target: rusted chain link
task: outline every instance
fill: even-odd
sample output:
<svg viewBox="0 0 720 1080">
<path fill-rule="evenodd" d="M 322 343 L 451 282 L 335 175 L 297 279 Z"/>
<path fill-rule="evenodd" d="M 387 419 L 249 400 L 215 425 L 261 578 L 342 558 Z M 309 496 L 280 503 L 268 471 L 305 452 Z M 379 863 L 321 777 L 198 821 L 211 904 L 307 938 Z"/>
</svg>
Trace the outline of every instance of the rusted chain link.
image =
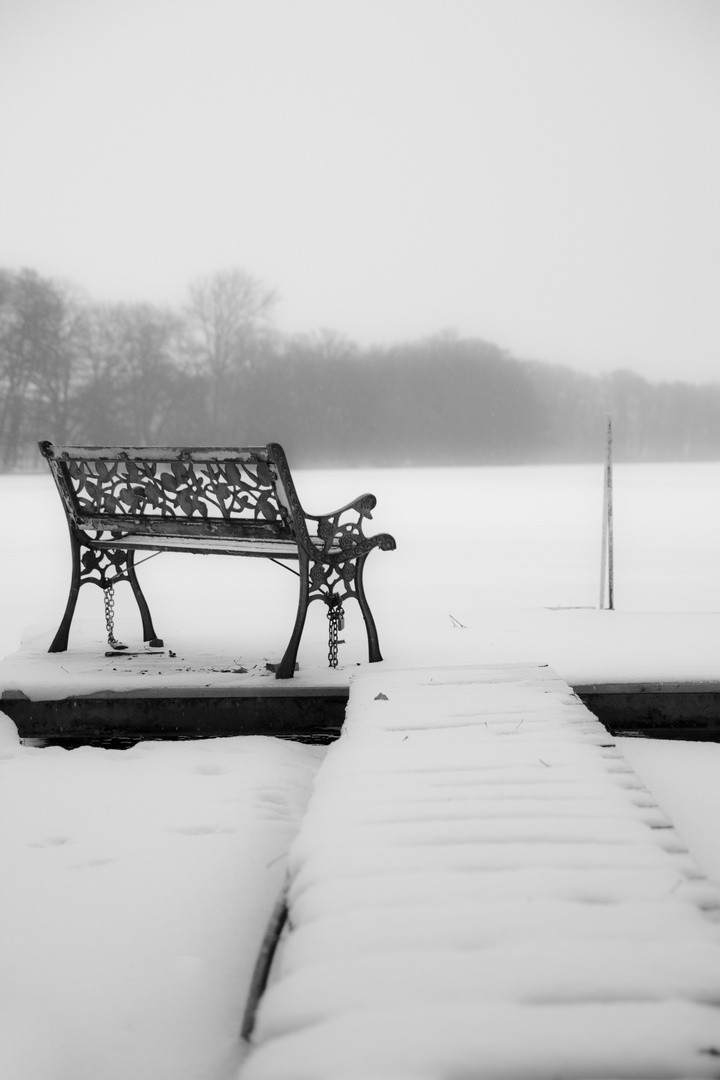
<svg viewBox="0 0 720 1080">
<path fill-rule="evenodd" d="M 107 638 L 108 644 L 113 650 L 123 650 L 128 649 L 126 645 L 116 639 L 114 635 L 114 588 L 112 584 L 104 588 L 105 623 L 108 636 Z"/>
<path fill-rule="evenodd" d="M 336 596 L 331 596 L 328 600 L 328 609 L 327 616 L 329 623 L 329 644 L 328 659 L 330 668 L 337 668 L 338 664 L 338 645 L 345 642 L 339 639 L 339 634 L 344 628 L 344 612 L 341 601 Z"/>
</svg>

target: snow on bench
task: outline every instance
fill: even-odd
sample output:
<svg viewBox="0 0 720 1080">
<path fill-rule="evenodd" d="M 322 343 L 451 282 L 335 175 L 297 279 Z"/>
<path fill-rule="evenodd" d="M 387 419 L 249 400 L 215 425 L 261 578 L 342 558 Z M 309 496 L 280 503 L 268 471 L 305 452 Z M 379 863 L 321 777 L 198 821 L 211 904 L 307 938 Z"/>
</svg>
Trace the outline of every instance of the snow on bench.
<svg viewBox="0 0 720 1080">
<path fill-rule="evenodd" d="M 242 1080 L 452 1080 L 475 1076 L 524 1079 L 720 1077 L 720 896 L 703 877 L 664 814 L 625 762 L 605 730 L 566 685 L 546 667 L 512 666 L 362 673 L 353 680 L 343 735 L 327 754 L 291 855 L 288 932 L 258 1012 Z"/>
</svg>

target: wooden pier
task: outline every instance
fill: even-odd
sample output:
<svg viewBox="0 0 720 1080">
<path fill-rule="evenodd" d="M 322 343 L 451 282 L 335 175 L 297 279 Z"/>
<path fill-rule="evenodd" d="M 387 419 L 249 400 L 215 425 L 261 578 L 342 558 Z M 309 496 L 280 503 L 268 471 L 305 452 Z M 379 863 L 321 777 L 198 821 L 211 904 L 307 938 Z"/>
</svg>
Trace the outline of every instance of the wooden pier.
<svg viewBox="0 0 720 1080">
<path fill-rule="evenodd" d="M 627 764 L 603 725 L 550 669 L 529 664 L 411 671 L 365 670 L 353 679 L 343 734 L 329 749 L 290 858 L 289 927 L 257 1015 L 242 1080 L 335 1080 L 342 1076 L 544 1080 L 720 1077 L 720 893 L 702 876 L 675 830 Z"/>
<path fill-rule="evenodd" d="M 326 667 L 299 671 L 292 680 L 276 680 L 273 669 L 261 655 L 238 661 L 227 645 L 128 652 L 109 653 L 97 631 L 78 636 L 78 645 L 66 653 L 47 653 L 47 634 L 28 639 L 18 652 L 0 663 L 0 709 L 14 721 L 23 742 L 69 748 L 86 745 L 120 748 L 145 740 L 218 738 L 243 735 L 265 735 L 324 744 L 337 738 L 343 724 L 348 696 L 348 677 Z"/>
<path fill-rule="evenodd" d="M 253 733 L 322 742 L 335 740 L 344 723 L 350 680 L 366 665 L 346 664 L 332 671 L 323 663 L 302 663 L 293 680 L 276 680 L 258 643 L 239 658 L 231 635 L 199 642 L 193 634 L 179 634 L 175 644 L 161 652 L 137 650 L 110 656 L 97 620 L 79 621 L 70 651 L 63 653 L 48 653 L 53 627 L 39 627 L 27 632 L 18 651 L 0 662 L 0 709 L 13 719 L 23 740 L 71 747 L 79 745 L 124 746 L 145 739 L 215 738 Z M 644 680 L 631 682 L 620 677 L 606 637 L 594 637 L 588 643 L 588 655 L 606 658 L 598 665 L 589 660 L 570 678 L 573 689 L 611 734 L 670 739 L 720 741 L 720 683 L 715 664 L 701 661 L 692 676 L 676 665 L 646 667 Z M 559 612 L 546 612 L 541 630 L 552 638 Z M 532 660 L 545 658 L 541 633 Z M 512 620 L 508 624 L 511 645 L 518 626 Z M 487 642 L 476 642 L 480 656 L 488 652 Z M 565 630 L 569 636 L 581 634 L 583 625 Z M 528 652 L 521 641 L 517 650 Z"/>
</svg>

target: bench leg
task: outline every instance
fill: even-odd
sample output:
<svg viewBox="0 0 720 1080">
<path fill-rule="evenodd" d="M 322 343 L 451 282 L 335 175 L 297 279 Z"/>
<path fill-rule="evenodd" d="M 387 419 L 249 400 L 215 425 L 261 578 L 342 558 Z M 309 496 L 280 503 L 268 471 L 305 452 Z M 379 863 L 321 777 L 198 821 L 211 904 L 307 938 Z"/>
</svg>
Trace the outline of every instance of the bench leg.
<svg viewBox="0 0 720 1080">
<path fill-rule="evenodd" d="M 127 576 L 137 603 L 141 615 L 143 635 L 143 640 L 155 647 L 163 647 L 163 642 L 156 634 L 147 602 L 139 583 L 134 565 L 135 551 L 127 551 Z"/>
<path fill-rule="evenodd" d="M 80 588 L 83 584 L 92 583 L 105 587 L 104 583 L 110 584 L 111 580 L 104 577 L 104 567 L 98 576 L 92 576 L 98 573 L 98 566 L 85 567 L 84 572 L 81 556 L 81 544 L 76 535 L 71 531 L 70 536 L 72 560 L 71 583 L 65 611 L 60 625 L 48 651 L 53 652 L 67 651 L 70 629 L 76 606 Z M 125 567 L 118 567 L 114 580 L 118 580 L 121 573 L 126 576 L 132 588 L 141 616 L 143 632 L 143 640 L 157 647 L 162 647 L 162 641 L 157 638 L 147 602 L 138 581 L 134 565 L 135 552 L 129 550 L 126 554 Z M 89 549 L 85 547 L 86 557 Z M 105 556 L 96 556 L 96 560 Z"/>
<path fill-rule="evenodd" d="M 52 653 L 66 651 L 68 646 L 69 632 L 77 601 L 81 582 L 80 557 L 80 546 L 75 536 L 71 533 L 70 538 L 71 542 L 72 560 L 71 583 L 65 611 L 58 629 L 48 651 Z"/>
<path fill-rule="evenodd" d="M 294 676 L 296 658 L 306 618 L 309 601 L 309 581 L 308 566 L 309 560 L 303 555 L 300 559 L 299 569 L 300 579 L 300 587 L 297 614 L 292 634 L 284 655 L 276 671 L 276 679 L 288 679 Z"/>
<path fill-rule="evenodd" d="M 356 564 L 355 585 L 356 596 L 362 613 L 366 628 L 368 641 L 369 662 L 378 662 L 383 660 L 380 652 L 377 632 L 374 620 L 365 595 L 363 581 L 363 568 L 368 554 L 359 557 Z"/>
</svg>

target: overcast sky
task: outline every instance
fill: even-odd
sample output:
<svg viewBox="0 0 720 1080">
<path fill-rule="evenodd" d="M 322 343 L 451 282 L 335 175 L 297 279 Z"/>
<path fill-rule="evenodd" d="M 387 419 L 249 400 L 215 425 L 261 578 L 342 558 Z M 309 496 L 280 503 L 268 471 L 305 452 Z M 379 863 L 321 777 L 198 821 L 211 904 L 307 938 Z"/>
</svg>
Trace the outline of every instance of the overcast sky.
<svg viewBox="0 0 720 1080">
<path fill-rule="evenodd" d="M 279 292 L 275 324 L 286 332 L 331 328 L 361 343 L 408 340 L 446 329 L 496 342 L 520 357 L 563 363 L 591 373 L 625 367 L 656 379 L 720 380 L 720 0 L 0 0 L 0 265 L 75 281 L 94 299 L 181 303 L 191 280 L 237 265 Z"/>
</svg>

